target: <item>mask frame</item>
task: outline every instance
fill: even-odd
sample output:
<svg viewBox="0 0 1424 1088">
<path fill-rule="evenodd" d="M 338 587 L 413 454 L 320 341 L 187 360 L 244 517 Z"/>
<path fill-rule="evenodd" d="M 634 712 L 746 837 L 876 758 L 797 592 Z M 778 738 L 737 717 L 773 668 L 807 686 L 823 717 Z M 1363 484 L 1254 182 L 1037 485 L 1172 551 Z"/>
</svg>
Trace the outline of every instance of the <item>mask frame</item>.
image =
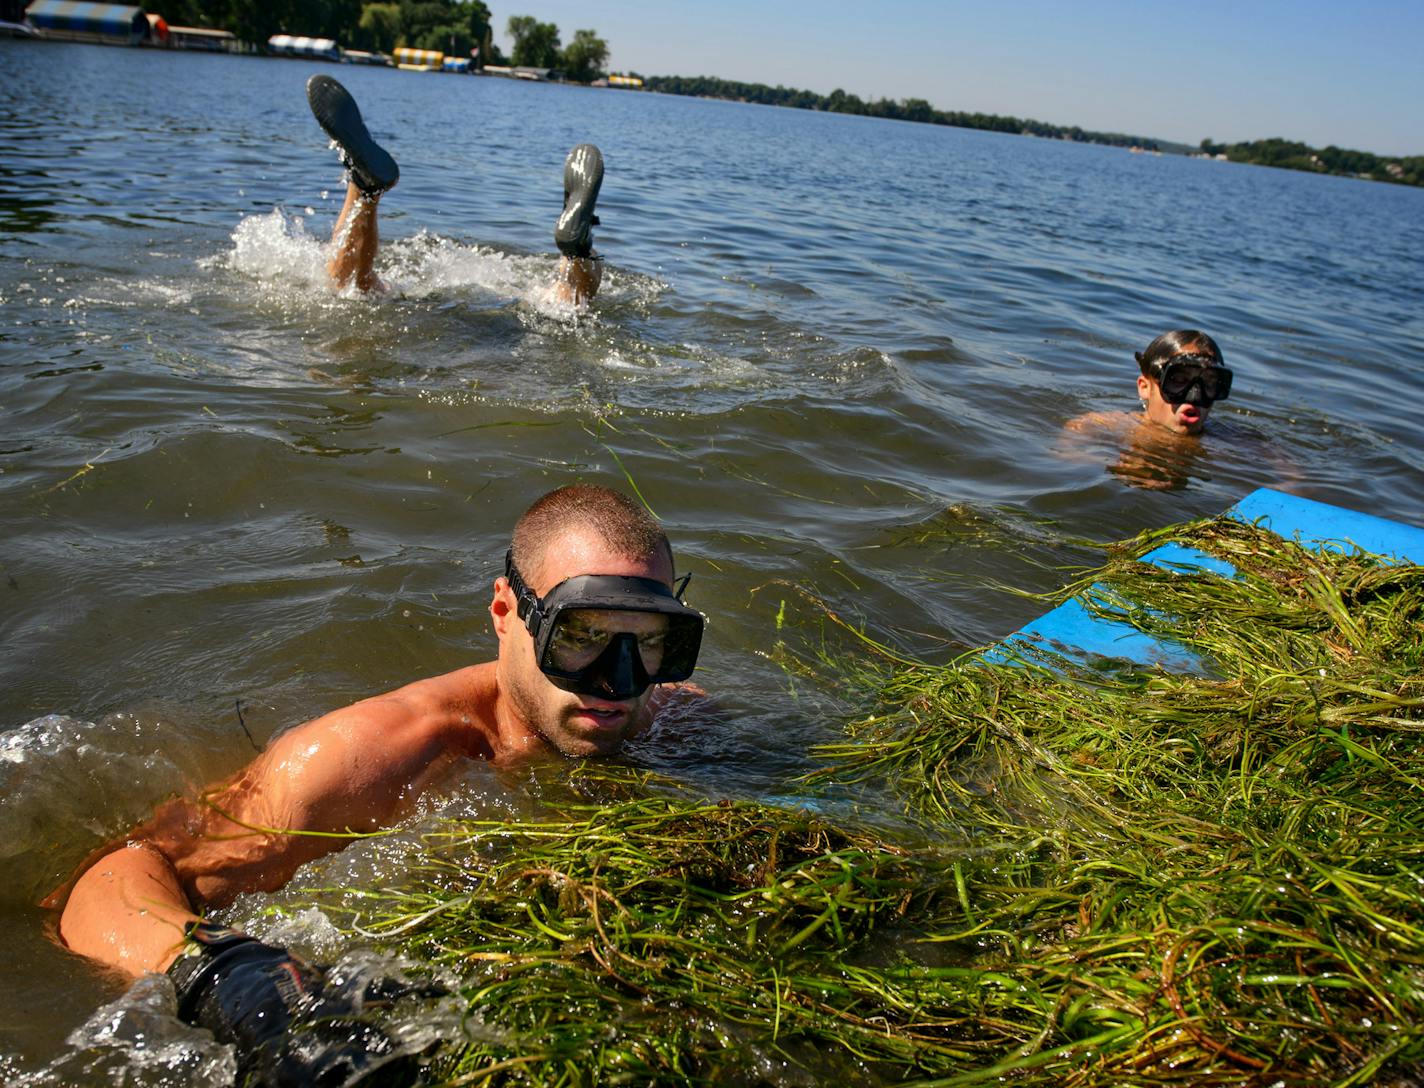
<svg viewBox="0 0 1424 1088">
<path fill-rule="evenodd" d="M 1183 354 L 1153 364 L 1152 369 L 1164 401 L 1172 404 L 1189 403 L 1209 405 L 1228 398 L 1232 386 L 1233 372 L 1211 356 L 1198 354 Z M 1198 391 L 1194 400 L 1192 395 L 1194 387 Z"/>
<path fill-rule="evenodd" d="M 646 578 L 611 575 L 579 575 L 560 582 L 541 598 L 529 587 L 515 565 L 511 548 L 506 554 L 505 575 L 517 600 L 517 614 L 534 642 L 536 662 L 541 672 L 555 685 L 570 692 L 616 699 L 634 698 L 656 684 L 682 682 L 690 677 L 695 668 L 707 617 L 680 600 L 692 575 L 684 575 L 671 590 L 660 582 Z M 580 669 L 560 666 L 556 635 L 575 613 L 588 610 L 642 613 L 666 617 L 661 659 L 653 672 L 648 671 L 636 635 L 630 632 L 613 632 L 601 652 Z"/>
</svg>

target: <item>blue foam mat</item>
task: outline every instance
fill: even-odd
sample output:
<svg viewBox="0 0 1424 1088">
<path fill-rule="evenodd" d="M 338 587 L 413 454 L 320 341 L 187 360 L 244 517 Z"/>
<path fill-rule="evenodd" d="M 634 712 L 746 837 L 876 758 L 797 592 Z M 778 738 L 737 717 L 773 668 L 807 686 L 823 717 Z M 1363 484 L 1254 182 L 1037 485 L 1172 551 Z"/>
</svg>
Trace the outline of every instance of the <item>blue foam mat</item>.
<svg viewBox="0 0 1424 1088">
<path fill-rule="evenodd" d="M 1307 547 L 1340 551 L 1356 548 L 1414 564 L 1424 563 L 1424 529 L 1264 488 L 1250 493 L 1226 511 L 1227 516 L 1262 527 Z M 1162 667 L 1169 671 L 1199 675 L 1210 671 L 1200 657 L 1180 644 L 1151 638 L 1126 623 L 1094 616 L 1075 598 L 1028 623 L 985 654 L 987 660 L 1002 662 L 1013 660 L 1022 647 L 1042 646 L 1079 659 L 1113 658 Z M 1142 560 L 1183 575 L 1203 572 L 1229 577 L 1236 573 L 1231 564 L 1181 544 L 1167 543 L 1145 554 Z"/>
</svg>

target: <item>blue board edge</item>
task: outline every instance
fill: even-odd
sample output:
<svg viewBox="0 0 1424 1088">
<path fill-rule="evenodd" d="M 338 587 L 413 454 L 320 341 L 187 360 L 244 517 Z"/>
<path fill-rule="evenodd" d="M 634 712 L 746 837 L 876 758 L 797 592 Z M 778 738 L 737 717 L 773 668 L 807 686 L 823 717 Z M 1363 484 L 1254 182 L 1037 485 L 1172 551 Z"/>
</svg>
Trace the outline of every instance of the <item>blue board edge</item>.
<svg viewBox="0 0 1424 1088">
<path fill-rule="evenodd" d="M 1316 549 L 1344 551 L 1357 547 L 1366 551 L 1413 564 L 1424 564 L 1424 528 L 1261 487 L 1249 494 L 1226 511 L 1227 516 L 1249 523 L 1254 522 L 1282 537 Z"/>
<path fill-rule="evenodd" d="M 1262 487 L 1244 497 L 1226 511 L 1226 516 L 1251 523 L 1310 548 L 1344 551 L 1356 548 L 1412 564 L 1424 563 L 1424 529 Z M 1024 650 L 1038 645 L 1078 659 L 1110 658 L 1163 667 L 1172 672 L 1200 675 L 1209 671 L 1200 657 L 1181 645 L 1149 637 L 1126 623 L 1092 615 L 1076 598 L 1053 609 L 1013 633 L 983 655 L 989 662 L 1006 663 L 1021 659 Z M 1146 553 L 1142 560 L 1181 574 L 1204 572 L 1229 577 L 1236 573 L 1229 563 L 1183 545 L 1169 542 Z"/>
</svg>

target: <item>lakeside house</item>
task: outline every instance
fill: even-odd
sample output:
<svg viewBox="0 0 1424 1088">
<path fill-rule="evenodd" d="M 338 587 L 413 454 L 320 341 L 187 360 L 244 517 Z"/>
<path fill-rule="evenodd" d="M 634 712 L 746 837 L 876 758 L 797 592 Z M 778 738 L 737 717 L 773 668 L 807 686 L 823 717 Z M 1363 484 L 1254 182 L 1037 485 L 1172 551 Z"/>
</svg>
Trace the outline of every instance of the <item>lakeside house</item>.
<svg viewBox="0 0 1424 1088">
<path fill-rule="evenodd" d="M 133 5 L 94 3 L 75 3 L 68 0 L 33 0 L 25 10 L 26 21 L 38 31 L 38 36 L 46 39 L 116 45 L 138 45 L 151 35 L 150 20 L 142 7 Z"/>
<path fill-rule="evenodd" d="M 162 15 L 146 11 L 143 6 L 61 0 L 32 0 L 27 6 L 18 0 L 0 0 L 0 32 L 20 37 L 99 44 L 232 53 L 265 52 L 270 55 L 370 65 L 391 65 L 392 59 L 383 53 L 344 49 L 334 39 L 286 34 L 271 35 L 262 51 L 225 29 L 170 25 Z M 395 63 L 406 70 L 471 72 L 472 61 L 429 50 L 397 49 Z"/>
<path fill-rule="evenodd" d="M 73 2 L 69 0 L 34 0 L 19 13 L 24 21 L 4 24 L 17 28 L 11 32 L 48 40 L 67 41 L 109 45 L 136 46 L 233 53 L 252 51 L 229 30 L 169 25 L 162 15 L 148 12 L 138 5 Z M 7 9 L 4 14 L 16 14 Z"/>
<path fill-rule="evenodd" d="M 178 49 L 233 53 L 244 52 L 242 44 L 231 31 L 226 30 L 168 25 L 168 47 Z"/>
</svg>

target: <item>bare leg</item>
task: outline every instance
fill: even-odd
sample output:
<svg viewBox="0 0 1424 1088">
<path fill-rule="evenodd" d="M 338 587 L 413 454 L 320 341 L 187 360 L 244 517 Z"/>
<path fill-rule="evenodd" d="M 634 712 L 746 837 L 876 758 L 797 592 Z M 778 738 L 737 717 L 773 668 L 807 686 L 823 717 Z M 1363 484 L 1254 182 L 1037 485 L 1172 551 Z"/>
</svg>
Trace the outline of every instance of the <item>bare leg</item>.
<svg viewBox="0 0 1424 1088">
<path fill-rule="evenodd" d="M 595 204 L 602 184 L 604 168 L 601 152 L 593 144 L 580 144 L 569 153 L 564 166 L 564 206 L 555 228 L 555 242 L 563 256 L 557 272 L 554 288 L 555 297 L 565 303 L 584 305 L 595 295 L 601 282 L 601 261 L 592 250 L 592 229 L 599 221 L 595 213 Z"/>
<path fill-rule="evenodd" d="M 602 260 L 592 256 L 584 258 L 561 257 L 554 286 L 555 296 L 559 301 L 577 306 L 584 305 L 596 294 L 601 282 L 602 270 Z"/>
<path fill-rule="evenodd" d="M 324 74 L 317 74 L 307 80 L 307 98 L 315 118 L 341 152 L 341 161 L 350 173 L 346 197 L 333 234 L 333 254 L 328 263 L 328 272 L 336 286 L 344 288 L 353 282 L 362 292 L 383 290 L 384 286 L 372 269 L 378 245 L 377 208 L 380 194 L 397 184 L 399 169 L 393 158 L 374 140 L 365 125 L 355 101 L 338 81 Z"/>
<path fill-rule="evenodd" d="M 327 270 L 336 286 L 344 288 L 353 281 L 359 290 L 366 292 L 385 289 L 383 284 L 372 269 L 378 246 L 377 209 L 380 193 L 364 194 L 354 184 L 349 182 L 344 204 L 333 231 L 332 242 L 335 251 L 328 263 Z"/>
</svg>

